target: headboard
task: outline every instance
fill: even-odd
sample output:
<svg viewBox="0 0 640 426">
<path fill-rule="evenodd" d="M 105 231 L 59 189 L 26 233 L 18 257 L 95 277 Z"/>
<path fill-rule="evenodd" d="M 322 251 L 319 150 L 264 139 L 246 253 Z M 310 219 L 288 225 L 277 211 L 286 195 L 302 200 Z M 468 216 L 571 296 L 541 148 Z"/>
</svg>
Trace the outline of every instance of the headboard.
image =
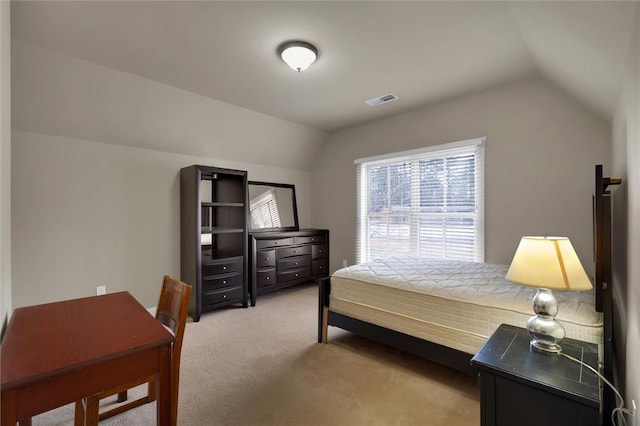
<svg viewBox="0 0 640 426">
<path fill-rule="evenodd" d="M 603 313 L 603 332 L 604 336 L 603 343 L 603 375 L 612 382 L 614 377 L 614 359 L 613 312 L 612 281 L 612 231 L 611 208 L 611 197 L 608 189 L 609 185 L 618 185 L 623 181 L 620 179 L 604 177 L 602 165 L 596 165 L 595 170 L 594 213 L 594 243 L 596 310 Z M 609 419 L 612 411 L 616 404 L 614 391 L 605 386 L 603 390 L 603 419 Z"/>
</svg>

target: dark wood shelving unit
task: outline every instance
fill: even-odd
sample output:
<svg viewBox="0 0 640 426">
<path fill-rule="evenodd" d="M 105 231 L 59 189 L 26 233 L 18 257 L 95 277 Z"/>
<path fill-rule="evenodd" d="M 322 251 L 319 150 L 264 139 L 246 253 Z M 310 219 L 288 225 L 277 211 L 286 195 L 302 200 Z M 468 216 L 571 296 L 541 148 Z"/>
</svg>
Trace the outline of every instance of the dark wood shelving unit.
<svg viewBox="0 0 640 426">
<path fill-rule="evenodd" d="M 244 307 L 248 307 L 248 293 L 247 194 L 247 171 L 193 165 L 180 170 L 181 188 L 181 280 L 193 286 L 189 312 L 194 321 L 199 321 L 202 313 L 233 304 L 240 304 Z"/>
</svg>

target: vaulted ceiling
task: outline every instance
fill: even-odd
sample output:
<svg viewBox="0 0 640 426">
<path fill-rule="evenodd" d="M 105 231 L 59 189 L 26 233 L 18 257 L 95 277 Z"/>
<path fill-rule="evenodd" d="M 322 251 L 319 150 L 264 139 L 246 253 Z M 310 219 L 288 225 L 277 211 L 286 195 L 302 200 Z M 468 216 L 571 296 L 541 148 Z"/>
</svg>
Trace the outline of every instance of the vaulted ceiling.
<svg viewBox="0 0 640 426">
<path fill-rule="evenodd" d="M 300 1 L 296 2 L 272 1 L 73 1 L 12 1 L 11 8 L 12 36 L 16 39 L 262 113 L 323 130 L 332 131 L 412 110 L 539 73 L 603 117 L 611 118 L 619 90 L 632 29 L 638 25 L 638 2 L 521 1 L 505 2 Z M 318 61 L 300 74 L 287 67 L 275 54 L 278 45 L 294 38 L 314 43 L 319 49 Z M 373 108 L 364 101 L 390 93 L 397 95 L 399 100 Z"/>
</svg>

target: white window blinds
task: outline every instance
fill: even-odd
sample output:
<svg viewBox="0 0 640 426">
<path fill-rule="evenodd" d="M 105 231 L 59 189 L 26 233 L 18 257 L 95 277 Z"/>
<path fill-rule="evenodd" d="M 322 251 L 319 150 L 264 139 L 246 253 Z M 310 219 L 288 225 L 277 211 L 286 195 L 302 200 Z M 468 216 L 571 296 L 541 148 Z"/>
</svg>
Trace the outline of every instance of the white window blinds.
<svg viewBox="0 0 640 426">
<path fill-rule="evenodd" d="M 252 229 L 267 228 L 277 228 L 281 226 L 281 222 L 275 195 L 274 188 L 267 191 L 250 200 L 250 213 Z"/>
<path fill-rule="evenodd" d="M 465 260 L 484 262 L 484 138 L 470 140 L 381 156 L 356 160 L 358 202 L 356 261 L 359 263 L 390 255 L 409 255 L 445 259 Z"/>
</svg>

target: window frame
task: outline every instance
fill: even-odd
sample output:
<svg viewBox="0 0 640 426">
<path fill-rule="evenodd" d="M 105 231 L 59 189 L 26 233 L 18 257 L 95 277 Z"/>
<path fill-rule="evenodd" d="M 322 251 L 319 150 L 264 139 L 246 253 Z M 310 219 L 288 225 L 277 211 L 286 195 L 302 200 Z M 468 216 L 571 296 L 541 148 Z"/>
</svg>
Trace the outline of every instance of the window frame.
<svg viewBox="0 0 640 426">
<path fill-rule="evenodd" d="M 474 232 L 473 259 L 466 259 L 478 262 L 484 262 L 484 205 L 485 201 L 484 186 L 485 163 L 484 156 L 486 137 L 480 137 L 451 143 L 429 146 L 422 148 L 363 158 L 355 160 L 356 170 L 357 213 L 356 222 L 356 264 L 371 260 L 370 255 L 369 238 L 365 237 L 369 228 L 370 212 L 365 213 L 362 209 L 368 209 L 369 203 L 368 172 L 375 167 L 400 165 L 413 162 L 417 165 L 421 161 L 443 158 L 461 157 L 470 154 L 474 155 L 475 211 L 470 213 L 443 212 L 431 215 L 451 218 L 472 216 L 474 221 Z M 409 211 L 403 215 L 409 218 L 409 240 L 411 255 L 418 255 L 418 249 L 420 236 L 418 220 L 429 215 L 420 211 L 419 202 L 414 197 L 419 196 L 420 186 L 419 167 L 411 167 L 411 191 L 412 196 Z M 392 217 L 392 213 L 387 213 L 388 217 Z"/>
</svg>

